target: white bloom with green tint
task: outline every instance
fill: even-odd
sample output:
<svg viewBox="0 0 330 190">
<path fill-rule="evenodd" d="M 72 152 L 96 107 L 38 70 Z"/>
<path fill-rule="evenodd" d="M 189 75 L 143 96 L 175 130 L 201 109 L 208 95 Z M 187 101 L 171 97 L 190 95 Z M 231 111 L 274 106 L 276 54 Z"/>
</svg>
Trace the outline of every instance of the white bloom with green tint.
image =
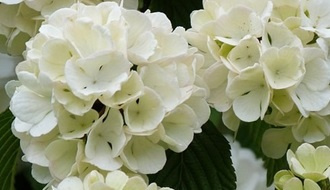
<svg viewBox="0 0 330 190">
<path fill-rule="evenodd" d="M 305 72 L 304 63 L 300 50 L 297 48 L 284 47 L 280 49 L 274 48 L 270 48 L 265 51 L 262 56 L 260 60 L 264 70 L 266 78 L 270 86 L 274 89 L 282 89 L 290 87 L 296 84 L 300 81 L 303 76 Z"/>
<path fill-rule="evenodd" d="M 289 164 L 290 168 L 294 174 L 300 177 L 300 178 L 313 180 L 314 182 L 318 182 L 324 179 L 329 178 L 330 174 L 330 148 L 326 146 L 320 146 L 316 148 L 309 144 L 305 143 L 298 147 L 297 151 L 294 154 L 292 150 L 288 150 L 287 155 L 287 160 Z"/>
</svg>

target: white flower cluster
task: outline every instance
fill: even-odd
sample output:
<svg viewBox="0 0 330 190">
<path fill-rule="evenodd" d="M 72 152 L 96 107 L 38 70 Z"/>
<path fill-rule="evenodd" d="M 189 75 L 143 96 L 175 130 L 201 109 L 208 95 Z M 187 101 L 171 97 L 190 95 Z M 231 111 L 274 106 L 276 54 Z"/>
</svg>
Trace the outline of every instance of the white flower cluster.
<svg viewBox="0 0 330 190">
<path fill-rule="evenodd" d="M 6 53 L 12 55 L 16 55 L 21 56 L 26 47 L 25 48 L 25 43 L 32 37 L 36 34 L 40 25 L 43 20 L 58 9 L 72 6 L 74 3 L 78 2 L 78 0 L 4 0 L 0 0 L 0 53 Z M 138 0 L 125 0 L 124 7 L 136 9 L 138 5 Z M 79 0 L 79 1 L 80 3 L 89 4 L 95 5 L 104 1 L 98 0 Z M 110 1 L 116 1 L 120 2 L 122 0 L 107 0 Z"/>
<path fill-rule="evenodd" d="M 273 125 L 284 127 L 281 132 L 286 131 L 286 136 L 291 137 L 290 142 L 283 142 L 281 150 L 268 147 L 278 144 L 279 139 L 275 138 L 275 133 L 268 132 L 267 140 L 274 143 L 265 143 L 265 153 L 274 157 L 280 157 L 284 154 L 289 143 L 294 141 L 311 143 L 323 141 L 330 135 L 330 63 L 329 58 L 330 32 L 329 28 L 330 18 L 330 2 L 326 0 L 295 0 L 291 1 L 275 0 L 237 0 L 233 1 L 221 0 L 203 0 L 204 9 L 193 12 L 191 16 L 192 29 L 188 30 L 186 35 L 190 43 L 198 48 L 209 58 L 204 71 L 204 78 L 210 89 L 210 96 L 208 100 L 211 106 L 223 113 L 222 118 L 225 125 L 234 131 L 238 129 L 239 121 L 250 122 L 262 119 Z"/>
<path fill-rule="evenodd" d="M 9 98 L 5 93 L 4 86 L 9 80 L 15 78 L 14 68 L 21 59 L 23 51 L 26 49 L 25 43 L 36 34 L 42 21 L 52 13 L 58 9 L 71 6 L 78 0 L 4 0 L 0 0 L 0 84 L 0 113 L 4 111 L 8 106 Z M 138 0 L 126 0 L 124 3 L 124 7 L 128 7 L 134 9 L 138 8 L 137 7 Z M 96 4 L 100 3 L 100 0 L 81 0 L 80 3 Z"/>
<path fill-rule="evenodd" d="M 329 184 L 330 176 L 330 148 L 327 146 L 319 146 L 316 148 L 306 142 L 298 147 L 297 151 L 294 153 L 290 150 L 288 150 L 287 155 L 287 160 L 289 164 L 290 170 L 282 170 L 277 173 L 274 178 L 276 189 L 281 190 L 322 190 L 318 183 L 321 183 L 322 187 L 322 180 L 326 180 L 324 184 Z"/>
<path fill-rule="evenodd" d="M 13 132 L 20 140 L 24 155 L 23 159 L 33 164 L 33 175 L 40 183 L 47 183 L 53 178 L 59 182 L 69 176 L 85 177 L 91 170 L 112 171 L 122 168 L 127 168 L 132 171 L 144 174 L 155 173 L 162 169 L 166 161 L 165 149 L 170 149 L 177 152 L 185 150 L 192 140 L 194 133 L 201 132 L 201 126 L 208 120 L 210 113 L 209 107 L 206 101 L 207 91 L 198 71 L 203 65 L 204 60 L 202 55 L 196 53 L 196 48 L 190 48 L 183 35 L 185 29 L 177 28 L 173 31 L 171 23 L 163 13 L 142 13 L 135 10 L 127 10 L 112 2 L 104 2 L 97 5 L 88 6 L 81 3 L 76 4 L 69 8 L 62 8 L 50 15 L 39 29 L 39 33 L 28 42 L 24 60 L 16 68 L 16 73 L 19 80 L 10 82 L 7 86 L 8 93 L 12 95 L 10 109 L 16 117 L 12 126 Z"/>
<path fill-rule="evenodd" d="M 147 185 L 144 179 L 140 175 L 135 175 L 130 177 L 121 171 L 115 171 L 107 173 L 105 179 L 104 176 L 95 170 L 93 170 L 82 180 L 75 176 L 71 176 L 65 179 L 57 187 L 52 187 L 52 190 L 99 190 L 103 189 L 120 190 L 173 190 L 170 188 L 160 188 L 154 183 Z"/>
</svg>

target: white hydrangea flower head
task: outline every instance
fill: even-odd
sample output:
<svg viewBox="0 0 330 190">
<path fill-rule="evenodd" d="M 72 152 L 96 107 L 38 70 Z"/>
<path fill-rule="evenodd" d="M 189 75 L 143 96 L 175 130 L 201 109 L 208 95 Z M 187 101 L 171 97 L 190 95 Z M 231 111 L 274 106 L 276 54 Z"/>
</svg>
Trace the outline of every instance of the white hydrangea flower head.
<svg viewBox="0 0 330 190">
<path fill-rule="evenodd" d="M 119 170 L 114 171 L 107 173 L 105 177 L 102 174 L 95 170 L 92 170 L 82 181 L 80 178 L 72 176 L 65 179 L 59 183 L 57 187 L 52 186 L 52 190 L 67 190 L 71 189 L 88 190 L 98 190 L 102 189 L 121 190 L 173 190 L 167 187 L 163 188 L 157 187 L 156 183 L 151 183 L 149 186 L 146 182 L 141 176 L 137 175 L 129 176 L 123 172 Z"/>
<path fill-rule="evenodd" d="M 329 51 L 330 43 L 328 33 L 329 2 L 312 0 L 300 1 L 271 0 L 259 1 L 254 0 L 244 1 L 204 0 L 203 9 L 194 11 L 191 15 L 191 22 L 192 28 L 187 30 L 186 37 L 190 44 L 196 47 L 208 57 L 208 62 L 204 65 L 202 75 L 210 91 L 207 103 L 221 113 L 223 122 L 230 130 L 238 131 L 240 121 L 253 122 L 259 119 L 263 120 L 277 128 L 268 130 L 263 139 L 263 149 L 267 155 L 276 158 L 282 157 L 290 144 L 296 146 L 304 142 L 313 143 L 321 143 L 329 137 L 330 97 L 330 60 Z M 286 133 L 288 136 L 280 140 L 276 138 Z M 277 145 L 269 146 L 270 142 Z"/>
<path fill-rule="evenodd" d="M 147 174 L 159 172 L 166 162 L 165 149 L 170 149 L 177 152 L 183 152 L 192 141 L 194 133 L 201 133 L 201 127 L 209 118 L 210 110 L 206 100 L 208 90 L 199 74 L 204 62 L 203 56 L 197 53 L 196 48 L 191 48 L 183 36 L 184 29 L 179 27 L 173 30 L 169 20 L 163 13 L 140 12 L 126 9 L 114 2 L 104 2 L 97 5 L 74 4 L 72 7 L 59 9 L 47 17 L 39 29 L 39 33 L 28 42 L 24 61 L 19 64 L 16 69 L 19 84 L 13 82 L 8 85 L 8 93 L 12 95 L 10 106 L 12 113 L 16 116 L 13 126 L 16 136 L 31 147 L 25 149 L 27 160 L 35 165 L 34 176 L 44 183 L 51 176 L 58 182 L 70 176 L 84 177 L 92 170 L 104 172 L 114 171 L 123 167 L 138 173 Z M 39 154 L 32 157 L 34 147 Z"/>
</svg>

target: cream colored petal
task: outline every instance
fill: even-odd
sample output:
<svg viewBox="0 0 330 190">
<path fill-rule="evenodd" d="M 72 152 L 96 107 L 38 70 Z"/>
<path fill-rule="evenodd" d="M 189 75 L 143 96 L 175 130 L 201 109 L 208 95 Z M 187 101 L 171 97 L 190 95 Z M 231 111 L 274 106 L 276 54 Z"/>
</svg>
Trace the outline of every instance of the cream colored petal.
<svg viewBox="0 0 330 190">
<path fill-rule="evenodd" d="M 163 167 L 166 161 L 166 157 L 164 148 L 157 144 L 152 143 L 151 141 L 144 137 L 133 137 L 130 142 L 126 145 L 122 154 L 121 157 L 124 161 L 125 162 L 125 166 L 134 171 L 137 171 L 143 174 L 148 174 L 155 173 L 161 170 Z"/>
<path fill-rule="evenodd" d="M 99 116 L 98 112 L 92 109 L 91 110 L 87 112 L 83 115 L 81 116 L 75 115 L 70 113 L 65 110 L 62 110 L 57 117 L 58 119 L 58 124 L 59 130 L 62 135 L 62 138 L 66 139 L 83 138 L 84 135 L 87 134 L 90 129 L 95 121 L 97 120 Z"/>
<path fill-rule="evenodd" d="M 315 154 L 315 158 L 316 166 L 315 171 L 317 171 L 321 173 L 325 172 L 330 166 L 330 150 L 328 146 L 318 146 L 316 149 Z"/>
<path fill-rule="evenodd" d="M 161 139 L 164 141 L 169 144 L 169 148 L 174 151 L 177 152 L 181 152 L 186 149 L 193 139 L 194 134 L 193 130 L 197 124 L 197 120 L 195 115 L 192 109 L 188 106 L 183 104 L 175 109 L 166 116 L 162 122 L 162 124 L 165 130 L 165 136 Z"/>
<path fill-rule="evenodd" d="M 278 159 L 282 157 L 286 152 L 290 144 L 292 143 L 293 139 L 290 128 L 286 127 L 287 128 L 275 128 L 269 129 L 265 131 L 262 138 L 262 142 L 261 146 L 263 153 L 269 157 L 276 159 Z"/>
<path fill-rule="evenodd" d="M 66 64 L 65 69 L 65 74 L 67 82 L 74 94 L 81 98 L 99 96 L 104 93 L 112 95 L 121 88 L 121 83 L 127 80 L 128 76 L 129 69 L 131 65 L 123 56 L 121 53 L 112 51 L 108 52 L 105 52 L 101 54 L 84 59 L 80 59 L 76 61 L 70 61 Z"/>
<path fill-rule="evenodd" d="M 321 189 L 317 183 L 309 179 L 305 179 L 304 182 L 304 190 L 321 190 Z"/>
<path fill-rule="evenodd" d="M 326 126 L 328 126 L 328 122 L 323 118 L 320 116 L 312 114 L 307 118 L 302 119 L 299 123 L 298 125 L 297 125 L 292 128 L 293 134 L 297 140 L 303 140 L 306 142 L 312 143 L 317 142 L 324 140 L 326 136 L 330 135 L 330 129 Z"/>
<path fill-rule="evenodd" d="M 117 159 L 117 154 L 119 154 L 125 144 L 126 140 L 125 136 L 122 131 L 123 121 L 121 115 L 118 110 L 112 109 L 108 114 L 107 110 L 104 115 L 99 119 L 95 123 L 95 125 L 89 134 L 88 137 L 85 149 L 86 161 L 104 170 L 110 171 L 115 170 L 121 167 L 122 163 L 118 157 Z"/>
<path fill-rule="evenodd" d="M 147 185 L 145 181 L 139 176 L 134 176 L 129 179 L 127 183 L 123 189 L 124 190 L 145 190 L 147 189 Z"/>
<path fill-rule="evenodd" d="M 108 50 L 108 51 L 113 49 L 113 45 L 110 34 L 105 31 L 105 29 L 98 25 L 94 25 L 91 21 L 80 20 L 73 22 L 66 22 L 64 26 L 65 26 L 63 33 L 65 37 L 78 53 L 82 57 L 87 57 L 99 51 L 104 51 Z"/>
<path fill-rule="evenodd" d="M 44 167 L 34 164 L 32 164 L 32 168 L 31 173 L 32 177 L 38 182 L 42 184 L 44 184 L 49 183 L 52 179 L 53 181 L 53 177 L 51 175 L 48 167 Z"/>
<path fill-rule="evenodd" d="M 254 66 L 247 69 L 243 72 L 232 80 L 228 85 L 226 90 L 227 94 L 233 101 L 233 109 L 238 118 L 242 119 L 241 120 L 249 122 L 257 120 L 259 118 L 263 118 L 266 111 L 268 107 L 270 99 L 270 90 L 267 83 L 264 80 L 264 76 L 259 64 L 255 64 Z"/>
<path fill-rule="evenodd" d="M 57 140 L 55 141 L 54 141 L 47 147 L 46 152 L 46 157 L 48 158 L 49 162 L 49 168 L 52 175 L 53 176 L 58 179 L 63 179 L 68 176 L 71 172 L 73 166 L 76 162 L 75 158 L 77 153 L 77 145 L 78 141 L 75 141 Z"/>
<path fill-rule="evenodd" d="M 291 179 L 287 181 L 288 182 L 284 184 L 283 189 L 284 190 L 304 190 L 303 187 L 303 185 L 300 179 L 295 177 Z"/>
<path fill-rule="evenodd" d="M 152 90 L 145 87 L 144 94 L 135 101 L 132 102 L 125 107 L 124 108 L 124 115 L 126 123 L 128 127 L 127 130 L 131 133 L 142 133 L 154 130 L 159 125 L 163 118 L 165 114 L 165 110 L 162 104 L 160 97 Z"/>
<path fill-rule="evenodd" d="M 105 94 L 98 99 L 104 104 L 111 107 L 116 107 L 121 108 L 131 102 L 135 100 L 143 94 L 144 85 L 140 77 L 137 72 L 133 71 L 131 71 L 129 78 L 122 85 L 120 90 L 116 92 L 113 96 L 109 97 Z"/>
<path fill-rule="evenodd" d="M 161 97 L 163 104 L 167 111 L 170 111 L 180 103 L 181 94 L 180 93 L 180 88 L 178 82 L 177 76 L 173 73 L 172 72 L 168 72 L 163 68 L 157 65 L 151 65 L 149 66 L 141 67 L 140 71 L 140 75 L 144 84 L 145 85 L 151 88 Z"/>
<path fill-rule="evenodd" d="M 67 178 L 66 178 L 60 183 L 56 189 L 59 190 L 73 190 L 82 189 L 80 190 L 84 189 L 83 186 L 83 184 L 81 180 L 77 177 L 72 176 Z"/>
<path fill-rule="evenodd" d="M 270 48 L 264 52 L 260 60 L 261 64 L 262 63 L 266 78 L 270 86 L 275 89 L 282 89 L 287 88 L 296 84 L 301 81 L 302 78 L 305 73 L 304 63 L 301 54 L 300 50 L 298 48 L 284 47 L 280 49 Z"/>
<path fill-rule="evenodd" d="M 84 190 L 94 190 L 94 189 L 96 190 L 95 187 L 93 188 L 94 185 L 100 183 L 98 184 L 103 184 L 105 187 L 105 181 L 104 176 L 97 171 L 95 170 L 91 171 L 88 175 L 86 175 L 83 181 Z M 102 187 L 102 185 L 98 186 L 101 187 Z"/>
<path fill-rule="evenodd" d="M 124 189 L 124 186 L 125 188 L 127 182 L 129 181 L 129 178 L 124 172 L 117 170 L 116 171 L 110 172 L 107 174 L 106 179 L 105 181 L 107 185 L 111 188 L 118 190 Z"/>
</svg>

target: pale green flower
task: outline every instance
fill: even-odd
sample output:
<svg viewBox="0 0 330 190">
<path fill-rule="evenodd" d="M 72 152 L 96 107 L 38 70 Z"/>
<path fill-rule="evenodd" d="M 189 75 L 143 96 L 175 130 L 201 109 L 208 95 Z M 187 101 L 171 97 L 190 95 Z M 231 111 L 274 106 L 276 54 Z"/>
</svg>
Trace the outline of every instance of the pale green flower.
<svg viewBox="0 0 330 190">
<path fill-rule="evenodd" d="M 294 174 L 304 179 L 310 179 L 316 182 L 330 177 L 330 148 L 327 146 L 319 146 L 316 148 L 309 144 L 305 143 L 298 147 L 298 148 L 294 154 L 292 150 L 288 150 L 287 155 L 287 159 L 290 168 Z"/>
<path fill-rule="evenodd" d="M 304 179 L 303 181 L 297 177 L 295 177 L 293 173 L 291 171 L 285 170 L 281 170 L 275 174 L 274 180 L 275 186 L 277 190 L 321 190 L 320 186 L 314 181 L 309 179 Z"/>
<path fill-rule="evenodd" d="M 270 86 L 274 89 L 282 89 L 290 87 L 298 83 L 302 78 L 305 73 L 304 61 L 300 49 L 296 48 L 284 47 L 279 49 L 275 48 L 270 48 L 266 50 L 261 57 L 260 60 L 261 64 L 265 67 L 263 67 L 266 79 Z"/>
</svg>

